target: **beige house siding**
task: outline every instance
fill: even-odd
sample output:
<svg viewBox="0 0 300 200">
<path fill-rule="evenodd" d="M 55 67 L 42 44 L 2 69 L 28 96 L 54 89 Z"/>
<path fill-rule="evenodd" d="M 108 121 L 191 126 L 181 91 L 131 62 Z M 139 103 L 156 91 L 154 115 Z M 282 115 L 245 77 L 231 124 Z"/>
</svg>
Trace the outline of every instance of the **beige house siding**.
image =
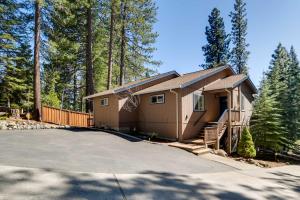
<svg viewBox="0 0 300 200">
<path fill-rule="evenodd" d="M 204 126 L 206 122 L 215 120 L 219 114 L 219 102 L 218 98 L 215 94 L 206 92 L 203 93 L 204 97 L 205 108 L 206 112 L 193 111 L 193 96 L 194 92 L 201 92 L 203 87 L 208 84 L 212 82 L 230 75 L 232 74 L 228 70 L 224 70 L 217 74 L 208 78 L 198 82 L 186 88 L 181 91 L 182 101 L 182 112 L 181 117 L 182 123 L 180 133 L 181 131 L 181 139 L 186 139 L 194 137 L 199 134 L 200 130 Z"/>
<path fill-rule="evenodd" d="M 252 93 L 250 87 L 244 82 L 245 83 L 241 84 L 241 92 L 244 97 L 244 109 L 241 114 L 241 120 L 246 122 L 248 123 L 252 114 L 253 110 L 253 106 L 254 96 L 253 98 Z"/>
<path fill-rule="evenodd" d="M 95 126 L 98 127 L 105 127 L 109 128 L 118 129 L 119 125 L 119 119 L 118 100 L 115 95 L 109 95 L 105 96 L 97 97 L 93 99 L 94 113 L 94 118 Z M 100 103 L 100 99 L 102 99 L 103 98 L 108 98 L 108 106 L 101 106 Z"/>
<path fill-rule="evenodd" d="M 158 133 L 160 137 L 172 139 L 176 139 L 176 103 L 175 99 L 176 96 L 168 91 L 163 91 L 161 92 L 152 93 L 150 94 L 140 95 L 141 102 L 138 109 L 138 130 L 142 132 L 149 133 Z M 165 103 L 161 104 L 152 104 L 150 101 L 150 97 L 159 94 L 165 94 Z"/>
</svg>

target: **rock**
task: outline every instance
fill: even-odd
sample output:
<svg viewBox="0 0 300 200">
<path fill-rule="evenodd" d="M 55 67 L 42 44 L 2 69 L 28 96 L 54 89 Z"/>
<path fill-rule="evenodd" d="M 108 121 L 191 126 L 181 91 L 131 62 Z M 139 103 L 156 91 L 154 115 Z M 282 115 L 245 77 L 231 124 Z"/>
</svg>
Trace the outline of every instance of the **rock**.
<svg viewBox="0 0 300 200">
<path fill-rule="evenodd" d="M 216 149 L 215 153 L 220 156 L 224 157 L 228 157 L 227 153 L 223 150 L 221 149 L 217 150 Z"/>
<path fill-rule="evenodd" d="M 7 126 L 4 124 L 0 124 L 0 130 L 7 130 Z"/>
</svg>

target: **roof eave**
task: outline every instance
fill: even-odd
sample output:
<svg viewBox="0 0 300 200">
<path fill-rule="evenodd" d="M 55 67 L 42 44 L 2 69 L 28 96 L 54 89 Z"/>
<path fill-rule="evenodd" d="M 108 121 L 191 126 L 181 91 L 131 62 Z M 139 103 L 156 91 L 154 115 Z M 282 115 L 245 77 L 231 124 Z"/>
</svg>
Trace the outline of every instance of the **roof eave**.
<svg viewBox="0 0 300 200">
<path fill-rule="evenodd" d="M 220 72 L 227 68 L 231 70 L 233 74 L 235 74 L 234 70 L 228 65 L 226 65 L 224 66 L 219 68 L 212 72 L 207 74 L 194 79 L 181 85 L 180 84 L 180 88 L 184 88 L 189 86 L 195 83 L 207 78 Z"/>
<path fill-rule="evenodd" d="M 138 86 L 154 81 L 159 79 L 162 78 L 166 77 L 173 74 L 179 76 L 181 76 L 174 70 L 169 72 L 168 72 L 158 75 L 152 79 L 143 81 L 140 82 L 129 86 L 124 88 L 119 88 L 121 89 L 114 90 L 114 93 L 117 93 L 125 91 Z"/>
</svg>

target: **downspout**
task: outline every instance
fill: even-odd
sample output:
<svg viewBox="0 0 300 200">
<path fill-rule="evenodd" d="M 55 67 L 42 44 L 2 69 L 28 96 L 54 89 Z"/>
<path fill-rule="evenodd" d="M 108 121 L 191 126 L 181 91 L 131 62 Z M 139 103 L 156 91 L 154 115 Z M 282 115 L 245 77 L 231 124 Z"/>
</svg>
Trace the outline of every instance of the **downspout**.
<svg viewBox="0 0 300 200">
<path fill-rule="evenodd" d="M 228 151 L 229 149 L 229 154 L 231 154 L 232 148 L 231 150 L 232 142 L 232 124 L 231 120 L 233 119 L 231 119 L 232 115 L 231 117 L 232 101 L 232 93 L 230 92 L 233 92 L 227 89 L 224 90 L 227 92 L 229 98 L 227 99 L 229 100 L 228 105 L 229 103 L 228 110 L 228 128 L 229 142 L 229 146 Z"/>
<path fill-rule="evenodd" d="M 170 92 L 174 94 L 175 94 L 176 98 L 176 139 L 179 140 L 179 118 L 178 103 L 178 93 L 175 91 L 171 89 L 170 88 Z"/>
</svg>

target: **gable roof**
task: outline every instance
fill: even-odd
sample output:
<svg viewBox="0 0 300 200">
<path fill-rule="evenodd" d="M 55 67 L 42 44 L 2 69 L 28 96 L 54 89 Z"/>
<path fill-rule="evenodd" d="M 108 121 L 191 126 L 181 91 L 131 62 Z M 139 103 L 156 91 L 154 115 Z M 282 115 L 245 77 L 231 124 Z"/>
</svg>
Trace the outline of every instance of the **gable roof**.
<svg viewBox="0 0 300 200">
<path fill-rule="evenodd" d="M 197 82 L 209 77 L 226 69 L 230 69 L 231 70 L 233 74 L 235 74 L 231 67 L 228 65 L 227 65 L 219 67 L 205 70 L 201 70 L 196 72 L 185 74 L 176 78 L 172 79 L 169 80 L 153 86 L 137 92 L 135 93 L 136 95 L 150 93 L 154 92 L 167 90 L 179 88 L 184 88 Z"/>
<path fill-rule="evenodd" d="M 236 74 L 238 75 L 233 75 L 228 77 L 222 78 L 224 79 L 219 79 L 211 83 L 204 87 L 204 91 L 208 91 L 226 89 L 232 89 L 238 86 L 245 81 L 247 81 L 247 82 L 255 94 L 256 92 L 257 94 L 257 89 L 249 78 L 249 77 L 243 74 Z"/>
<path fill-rule="evenodd" d="M 124 84 L 123 86 L 119 86 L 112 89 L 101 92 L 91 95 L 85 97 L 82 99 L 88 99 L 106 95 L 113 94 L 125 91 L 133 88 L 136 87 L 146 84 L 159 79 L 166 77 L 170 75 L 172 75 L 181 76 L 175 71 L 171 71 L 164 73 L 153 76 L 148 78 L 142 79 Z"/>
</svg>

